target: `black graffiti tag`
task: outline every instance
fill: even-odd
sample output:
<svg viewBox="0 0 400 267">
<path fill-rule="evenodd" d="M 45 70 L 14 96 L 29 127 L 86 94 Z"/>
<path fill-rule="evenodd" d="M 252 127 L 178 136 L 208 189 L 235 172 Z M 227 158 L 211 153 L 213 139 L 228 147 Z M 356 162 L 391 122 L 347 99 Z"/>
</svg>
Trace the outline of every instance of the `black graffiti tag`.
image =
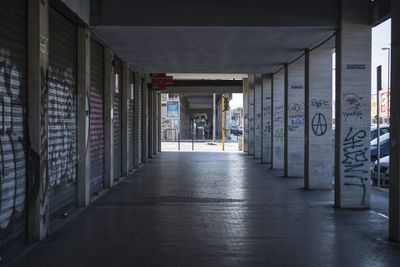
<svg viewBox="0 0 400 267">
<path fill-rule="evenodd" d="M 321 113 L 316 113 L 313 118 L 312 121 L 312 129 L 313 133 L 317 136 L 323 136 L 327 131 L 328 127 L 325 115 Z"/>
<path fill-rule="evenodd" d="M 352 127 L 349 130 L 349 131 L 344 140 L 343 147 L 343 154 L 344 158 L 342 162 L 344 166 L 344 179 L 345 177 L 344 185 L 349 186 L 355 186 L 363 188 L 363 194 L 362 203 L 365 204 L 366 190 L 366 185 L 369 179 L 368 176 L 368 166 L 366 166 L 369 162 L 368 152 L 368 148 L 365 146 L 364 141 L 367 135 L 365 130 L 354 131 Z"/>
</svg>

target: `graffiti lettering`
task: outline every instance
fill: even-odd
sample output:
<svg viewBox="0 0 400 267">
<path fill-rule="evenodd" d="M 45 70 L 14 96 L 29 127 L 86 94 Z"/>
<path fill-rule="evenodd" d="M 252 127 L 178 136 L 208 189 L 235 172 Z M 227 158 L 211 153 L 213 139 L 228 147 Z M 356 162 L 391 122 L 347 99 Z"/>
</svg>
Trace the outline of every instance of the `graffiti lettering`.
<svg viewBox="0 0 400 267">
<path fill-rule="evenodd" d="M 345 111 L 343 111 L 343 115 L 346 119 L 350 117 L 352 117 L 362 119 L 363 115 L 363 113 L 361 109 L 360 110 L 361 104 L 361 102 L 360 102 L 363 98 L 356 95 L 357 94 L 350 93 L 349 94 L 345 94 L 343 97 L 343 99 L 345 107 Z"/>
<path fill-rule="evenodd" d="M 366 193 L 366 186 L 369 180 L 368 173 L 368 167 L 369 161 L 368 148 L 365 146 L 364 141 L 367 135 L 365 130 L 354 131 L 352 127 L 349 130 L 349 131 L 344 140 L 343 147 L 343 159 L 342 163 L 344 166 L 344 185 L 349 186 L 355 186 L 363 188 L 363 197 L 362 202 L 364 205 Z"/>
<path fill-rule="evenodd" d="M 312 107 L 321 108 L 325 108 L 329 107 L 329 101 L 325 100 L 313 99 L 311 101 L 311 105 Z"/>
<path fill-rule="evenodd" d="M 282 128 L 278 129 L 276 129 L 275 132 L 274 137 L 277 142 L 281 144 L 283 144 L 284 138 L 284 129 Z"/>
</svg>

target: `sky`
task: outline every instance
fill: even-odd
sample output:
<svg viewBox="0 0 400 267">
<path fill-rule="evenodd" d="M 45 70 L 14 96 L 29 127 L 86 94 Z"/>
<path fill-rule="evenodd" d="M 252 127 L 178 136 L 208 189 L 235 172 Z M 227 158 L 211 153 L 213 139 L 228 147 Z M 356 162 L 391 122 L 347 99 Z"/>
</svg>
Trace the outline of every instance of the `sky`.
<svg viewBox="0 0 400 267">
<path fill-rule="evenodd" d="M 371 68 L 372 74 L 372 86 L 371 90 L 372 90 L 371 94 L 376 94 L 376 89 L 377 85 L 376 78 L 376 68 L 380 65 L 382 65 L 382 85 L 383 91 L 386 91 L 388 87 L 388 50 L 382 50 L 382 48 L 389 48 L 391 40 L 391 21 L 390 19 L 372 29 L 372 70 Z"/>
</svg>

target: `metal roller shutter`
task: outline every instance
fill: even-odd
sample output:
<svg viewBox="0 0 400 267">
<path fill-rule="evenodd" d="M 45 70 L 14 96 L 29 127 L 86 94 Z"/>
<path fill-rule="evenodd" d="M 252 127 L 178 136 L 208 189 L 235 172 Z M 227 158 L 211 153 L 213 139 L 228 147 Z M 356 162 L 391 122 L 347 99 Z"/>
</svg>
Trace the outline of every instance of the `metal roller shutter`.
<svg viewBox="0 0 400 267">
<path fill-rule="evenodd" d="M 143 117 L 142 119 L 143 114 L 142 110 L 143 106 L 142 101 L 142 93 L 143 89 L 142 88 L 143 84 L 143 80 L 141 78 L 140 83 L 140 84 L 138 87 L 138 94 L 139 98 L 138 100 L 139 106 L 138 111 L 139 109 L 139 113 L 138 115 L 139 121 L 138 125 L 139 129 L 138 133 L 139 133 L 138 139 L 139 141 L 138 147 L 139 153 L 138 151 L 139 158 L 139 162 L 140 164 L 143 163 L 143 154 L 142 149 L 143 139 L 142 141 L 143 136 L 142 131 L 143 133 Z"/>
<path fill-rule="evenodd" d="M 114 80 L 115 78 L 114 84 L 115 86 L 113 94 L 113 169 L 114 179 L 118 179 L 121 175 L 122 166 L 122 126 L 121 107 L 122 109 L 121 100 L 122 76 L 122 65 L 121 60 L 115 59 L 114 72 Z"/>
<path fill-rule="evenodd" d="M 51 219 L 58 215 L 66 209 L 76 203 L 77 154 L 77 129 L 76 108 L 77 46 L 77 27 L 69 20 L 56 10 L 50 7 L 49 24 L 49 66 L 48 89 L 48 148 L 49 182 L 50 186 L 49 199 L 49 206 Z"/>
<path fill-rule="evenodd" d="M 15 243 L 16 239 L 25 240 L 26 224 L 26 177 L 27 173 L 26 166 L 27 122 L 26 118 L 27 104 L 27 68 L 26 64 L 27 60 L 27 56 L 26 1 L 22 0 L 2 0 L 0 3 L 0 126 L 0 238 L 0 251 L 4 251 L 13 247 Z"/>
<path fill-rule="evenodd" d="M 134 167 L 134 101 L 132 95 L 130 95 L 128 102 L 129 120 L 129 138 L 128 136 L 129 144 L 129 160 L 128 158 L 129 166 L 129 170 L 132 171 Z M 130 93 L 133 94 L 134 82 L 134 77 L 132 72 L 130 70 L 129 75 L 131 76 L 129 77 L 131 89 Z"/>
<path fill-rule="evenodd" d="M 142 152 L 142 162 L 146 161 L 147 159 L 146 151 L 147 149 L 147 145 L 146 141 L 147 137 L 147 125 L 148 127 L 147 118 L 147 108 L 146 95 L 144 81 L 142 78 L 141 95 L 141 100 L 142 108 L 141 106 L 142 114 Z"/>
<path fill-rule="evenodd" d="M 91 79 L 90 102 L 90 161 L 91 159 L 90 168 L 90 178 L 91 184 L 90 189 L 91 195 L 101 190 L 103 186 L 104 176 L 104 155 L 105 151 L 104 134 L 104 49 L 102 45 L 93 39 L 91 41 L 91 73 L 90 71 Z"/>
</svg>

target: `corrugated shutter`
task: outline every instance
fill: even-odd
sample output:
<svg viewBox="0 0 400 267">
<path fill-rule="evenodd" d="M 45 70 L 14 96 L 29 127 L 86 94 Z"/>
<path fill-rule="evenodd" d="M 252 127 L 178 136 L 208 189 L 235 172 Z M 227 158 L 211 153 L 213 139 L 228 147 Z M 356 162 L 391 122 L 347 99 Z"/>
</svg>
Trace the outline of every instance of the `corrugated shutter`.
<svg viewBox="0 0 400 267">
<path fill-rule="evenodd" d="M 50 7 L 49 28 L 49 54 L 48 109 L 48 148 L 49 182 L 50 186 L 49 201 L 50 216 L 56 216 L 70 206 L 76 205 L 77 151 L 77 131 L 76 108 L 77 46 L 77 27 L 69 20 L 56 10 Z"/>
<path fill-rule="evenodd" d="M 114 86 L 115 86 L 113 94 L 113 169 L 114 179 L 118 179 L 121 175 L 122 165 L 121 167 L 122 161 L 122 126 L 121 107 L 122 107 L 121 103 L 122 75 L 122 65 L 121 60 L 115 59 L 114 72 Z"/>
<path fill-rule="evenodd" d="M 11 248 L 16 243 L 16 239 L 25 240 L 26 224 L 26 157 L 27 123 L 26 119 L 27 103 L 27 68 L 26 64 L 27 60 L 26 45 L 27 41 L 26 16 L 26 1 L 20 0 L 2 0 L 0 3 L 0 251 L 4 251 Z"/>
<path fill-rule="evenodd" d="M 90 102 L 90 158 L 91 162 L 90 165 L 90 178 L 91 184 L 90 189 L 91 195 L 101 190 L 103 186 L 104 176 L 104 151 L 105 147 L 104 138 L 104 49 L 102 45 L 93 39 L 91 41 L 91 73 L 90 71 L 91 79 Z"/>
<path fill-rule="evenodd" d="M 129 165 L 128 165 L 131 172 L 134 168 L 134 101 L 132 96 L 133 92 L 134 84 L 134 77 L 132 71 L 129 72 L 130 78 L 129 76 L 130 84 L 130 88 L 128 104 L 129 118 L 129 130 L 128 128 L 129 134 L 128 138 L 129 142 L 129 160 L 128 158 Z"/>
<path fill-rule="evenodd" d="M 142 84 L 141 89 L 142 93 L 142 97 L 141 101 L 142 105 L 141 111 L 142 109 L 142 162 L 146 161 L 147 159 L 146 150 L 148 149 L 147 146 L 146 140 L 147 138 L 147 128 L 148 124 L 147 117 L 147 106 L 146 95 L 144 81 L 142 78 Z"/>
<path fill-rule="evenodd" d="M 143 135 L 142 133 L 143 129 L 143 117 L 142 119 L 143 114 L 142 110 L 143 106 L 142 101 L 142 91 L 143 81 L 141 78 L 140 83 L 140 84 L 138 87 L 138 94 L 139 98 L 138 100 L 139 106 L 138 111 L 139 109 L 139 113 L 138 115 L 139 121 L 138 125 L 139 129 L 138 133 L 139 133 L 138 139 L 139 141 L 138 148 L 139 162 L 140 164 L 143 163 L 143 155 L 142 148 L 143 139 L 142 141 Z"/>
</svg>

